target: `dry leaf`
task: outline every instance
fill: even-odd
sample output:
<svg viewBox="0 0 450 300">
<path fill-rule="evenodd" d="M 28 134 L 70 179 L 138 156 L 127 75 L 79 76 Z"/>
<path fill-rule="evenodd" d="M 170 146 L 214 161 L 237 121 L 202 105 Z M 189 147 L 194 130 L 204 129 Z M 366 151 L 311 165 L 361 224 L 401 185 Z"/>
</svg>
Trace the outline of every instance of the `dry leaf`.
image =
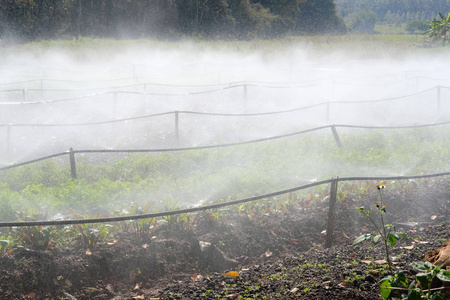
<svg viewBox="0 0 450 300">
<path fill-rule="evenodd" d="M 272 256 L 272 252 L 268 250 L 265 252 L 265 256 L 268 257 Z"/>
<path fill-rule="evenodd" d="M 114 284 L 122 286 L 125 285 L 123 283 L 115 280 L 111 280 L 111 283 Z"/>
<path fill-rule="evenodd" d="M 226 273 L 222 273 L 223 276 L 231 277 L 232 278 L 236 278 L 240 276 L 239 273 L 238 273 L 234 271 L 230 271 Z"/>
<path fill-rule="evenodd" d="M 30 293 L 25 295 L 25 297 L 31 299 L 35 299 L 36 295 L 34 292 L 30 292 Z"/>
<path fill-rule="evenodd" d="M 277 236 L 275 232 L 274 234 L 274 231 L 271 231 L 271 233 L 275 236 Z"/>
<path fill-rule="evenodd" d="M 62 280 L 63 278 L 62 274 L 61 276 L 60 274 L 58 277 L 57 275 L 57 280 Z"/>
<path fill-rule="evenodd" d="M 107 245 L 115 245 L 118 241 L 119 240 L 114 240 L 112 241 L 107 243 Z"/>
<path fill-rule="evenodd" d="M 299 289 L 296 287 L 292 289 L 291 288 L 290 293 L 295 294 Z"/>
<path fill-rule="evenodd" d="M 72 287 L 72 284 L 68 278 L 67 280 L 66 278 L 65 283 L 68 287 Z"/>
<path fill-rule="evenodd" d="M 324 230 L 320 232 L 322 233 L 320 234 L 324 235 L 328 232 L 325 230 Z"/>
<path fill-rule="evenodd" d="M 147 244 L 143 244 L 142 247 L 146 249 L 150 246 Z"/>
<path fill-rule="evenodd" d="M 106 289 L 106 290 L 112 294 L 116 294 L 115 293 L 113 286 L 111 284 L 107 284 Z"/>
<path fill-rule="evenodd" d="M 131 282 L 134 282 L 136 279 L 136 272 L 133 270 L 131 270 L 129 274 L 129 278 Z"/>
<path fill-rule="evenodd" d="M 145 299 L 145 296 L 144 295 L 141 295 L 133 297 L 133 299 Z"/>
<path fill-rule="evenodd" d="M 7 250 L 8 255 L 9 255 L 17 249 L 15 248 Z"/>
<path fill-rule="evenodd" d="M 343 232 L 344 237 L 348 239 L 350 239 L 350 237 L 344 233 Z"/>
<path fill-rule="evenodd" d="M 92 252 L 88 249 L 87 251 L 86 249 L 86 255 L 90 256 L 91 254 L 92 256 Z"/>
<path fill-rule="evenodd" d="M 337 285 L 344 288 L 346 286 L 347 282 L 347 280 L 343 280 L 342 282 Z"/>
<path fill-rule="evenodd" d="M 371 260 L 361 260 L 361 262 L 368 264 L 372 263 L 371 262 Z"/>
<path fill-rule="evenodd" d="M 411 246 L 407 246 L 401 247 L 401 248 L 409 250 L 412 250 L 414 247 L 414 245 L 409 245 Z"/>
<path fill-rule="evenodd" d="M 436 215 L 432 215 L 434 216 L 431 216 L 431 220 L 435 220 L 437 216 Z"/>
<path fill-rule="evenodd" d="M 140 288 L 140 284 L 138 283 L 136 283 L 135 288 L 134 286 L 133 291 L 141 289 Z"/>
<path fill-rule="evenodd" d="M 229 299 L 237 299 L 238 298 L 238 294 L 234 293 L 232 294 L 226 295 L 225 297 Z"/>
<path fill-rule="evenodd" d="M 352 258 L 356 256 L 356 254 L 354 253 L 352 253 L 348 256 Z"/>
<path fill-rule="evenodd" d="M 380 265 L 384 264 L 387 264 L 387 261 L 383 260 L 376 260 L 373 262 Z"/>
</svg>

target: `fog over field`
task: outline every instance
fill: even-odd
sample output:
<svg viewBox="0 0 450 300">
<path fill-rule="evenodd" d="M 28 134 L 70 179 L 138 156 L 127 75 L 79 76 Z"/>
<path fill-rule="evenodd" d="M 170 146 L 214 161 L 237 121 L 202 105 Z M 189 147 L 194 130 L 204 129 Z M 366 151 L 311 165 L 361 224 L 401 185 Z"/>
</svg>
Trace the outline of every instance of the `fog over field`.
<svg viewBox="0 0 450 300">
<path fill-rule="evenodd" d="M 185 43 L 152 47 L 151 44 L 112 47 L 108 46 L 101 50 L 84 46 L 79 49 L 53 46 L 27 47 L 5 50 L 0 59 L 0 72 L 1 138 L 0 161 L 4 166 L 70 150 L 128 150 L 197 147 L 250 141 L 279 136 L 328 125 L 345 125 L 387 127 L 431 124 L 450 121 L 450 62 L 444 55 L 414 54 L 409 52 L 404 55 L 366 55 L 365 51 L 317 50 L 312 44 L 304 42 L 266 49 L 243 49 L 239 47 L 201 46 L 194 43 Z M 408 172 L 423 160 L 398 162 L 399 166 L 381 170 L 365 165 L 350 172 L 341 168 L 342 163 L 329 158 L 326 165 L 314 165 L 315 156 L 322 156 L 320 147 L 309 140 L 308 151 L 302 153 L 309 164 L 298 163 L 298 169 L 309 169 L 308 175 L 299 179 L 288 171 L 279 175 L 289 177 L 284 188 L 295 182 L 333 175 L 396 175 Z M 250 168 L 252 161 L 237 147 L 227 164 Z M 339 135 L 369 133 L 372 129 L 348 128 L 337 127 Z M 310 137 L 323 136 L 333 137 L 330 127 L 305 134 Z M 429 134 L 446 141 L 449 137 L 443 124 L 437 133 L 431 128 Z M 356 151 L 368 151 L 375 146 L 361 142 Z M 208 162 L 224 168 L 223 162 Z M 391 142 L 383 140 L 383 147 L 389 147 Z M 290 164 L 290 158 L 286 157 L 286 165 Z M 415 142 L 420 143 L 424 133 Z M 400 136 L 403 129 L 396 129 Z"/>
</svg>

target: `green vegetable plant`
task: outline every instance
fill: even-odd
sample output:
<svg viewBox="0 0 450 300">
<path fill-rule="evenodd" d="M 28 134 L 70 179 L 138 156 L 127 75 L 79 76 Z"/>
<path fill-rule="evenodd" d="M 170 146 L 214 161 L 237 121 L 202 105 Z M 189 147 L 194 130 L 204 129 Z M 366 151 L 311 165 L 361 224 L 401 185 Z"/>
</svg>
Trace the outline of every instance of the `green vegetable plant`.
<svg viewBox="0 0 450 300">
<path fill-rule="evenodd" d="M 386 204 L 383 203 L 383 191 L 385 187 L 385 184 L 378 184 L 377 187 L 380 197 L 380 202 L 374 202 L 379 212 L 380 216 L 381 226 L 375 222 L 373 218 L 370 215 L 375 211 L 370 211 L 364 210 L 364 207 L 360 207 L 359 210 L 360 213 L 364 213 L 367 218 L 371 221 L 376 230 L 376 234 L 370 233 L 364 234 L 356 238 L 351 246 L 355 246 L 358 244 L 367 240 L 372 240 L 373 244 L 377 244 L 381 241 L 383 241 L 385 248 L 386 260 L 388 263 L 390 274 L 393 274 L 389 253 L 389 245 L 394 246 L 401 235 L 406 238 L 405 234 L 400 232 L 396 232 L 394 224 L 385 224 L 384 217 L 385 212 L 386 214 Z"/>
<path fill-rule="evenodd" d="M 445 282 L 450 282 L 450 271 L 443 270 L 443 264 L 438 265 L 434 265 L 429 262 L 415 262 L 409 265 L 420 272 L 416 276 L 416 280 L 408 284 L 408 281 L 403 271 L 399 271 L 394 275 L 390 275 L 384 278 L 381 282 L 381 295 L 384 300 L 388 299 L 392 291 L 396 290 L 401 292 L 401 298 L 395 297 L 390 298 L 394 300 L 401 299 L 412 300 L 421 299 L 446 300 L 445 295 L 440 292 L 441 288 L 431 288 L 432 283 L 435 278 Z"/>
</svg>

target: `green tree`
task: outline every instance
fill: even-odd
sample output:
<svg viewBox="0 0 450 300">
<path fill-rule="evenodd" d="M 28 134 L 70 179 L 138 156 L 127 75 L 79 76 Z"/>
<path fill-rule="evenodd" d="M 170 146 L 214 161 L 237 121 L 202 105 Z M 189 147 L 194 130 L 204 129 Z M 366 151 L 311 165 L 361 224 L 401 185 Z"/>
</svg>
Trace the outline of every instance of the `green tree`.
<svg viewBox="0 0 450 300">
<path fill-rule="evenodd" d="M 442 40 L 442 45 L 445 46 L 445 41 L 446 41 L 450 26 L 450 13 L 448 13 L 447 17 L 446 17 L 440 13 L 439 14 L 441 20 L 437 20 L 436 17 L 429 25 L 429 30 L 424 33 L 431 37 L 436 41 Z"/>
<path fill-rule="evenodd" d="M 333 0 L 308 0 L 300 5 L 296 20 L 296 30 L 298 33 L 311 35 L 318 34 L 342 34 L 346 33 L 346 27 L 343 21 L 336 13 L 336 8 Z"/>
<path fill-rule="evenodd" d="M 429 23 L 425 21 L 419 21 L 415 20 L 417 21 L 411 21 L 407 23 L 405 29 L 406 29 L 408 33 L 413 34 L 417 32 L 421 32 L 422 33 L 426 31 L 429 27 Z"/>
<path fill-rule="evenodd" d="M 350 17 L 350 23 L 349 27 L 352 32 L 365 33 L 365 34 L 374 33 L 375 23 L 376 25 L 377 16 L 374 12 L 367 10 L 366 11 L 362 11 Z"/>
</svg>

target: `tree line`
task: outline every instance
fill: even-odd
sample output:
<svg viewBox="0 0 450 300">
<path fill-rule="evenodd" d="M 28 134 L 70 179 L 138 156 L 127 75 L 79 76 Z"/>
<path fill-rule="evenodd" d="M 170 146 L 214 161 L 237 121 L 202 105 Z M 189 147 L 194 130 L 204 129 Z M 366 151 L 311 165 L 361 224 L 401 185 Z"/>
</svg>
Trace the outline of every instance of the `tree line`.
<svg viewBox="0 0 450 300">
<path fill-rule="evenodd" d="M 341 18 L 337 15 L 334 0 L 138 0 L 1 0 L 0 5 L 0 38 L 6 39 L 10 37 L 18 38 L 24 41 L 88 36 L 93 37 L 120 38 L 159 38 L 168 39 L 186 36 L 194 36 L 208 38 L 231 38 L 236 39 L 269 38 L 292 34 L 304 35 L 315 34 L 342 34 L 346 32 L 346 28 Z"/>
<path fill-rule="evenodd" d="M 339 15 L 344 18 L 351 29 L 353 23 L 360 21 L 371 19 L 377 23 L 392 24 L 402 24 L 411 21 L 423 21 L 430 22 L 437 17 L 439 12 L 446 12 L 450 11 L 450 0 L 336 0 L 336 4 Z"/>
</svg>

